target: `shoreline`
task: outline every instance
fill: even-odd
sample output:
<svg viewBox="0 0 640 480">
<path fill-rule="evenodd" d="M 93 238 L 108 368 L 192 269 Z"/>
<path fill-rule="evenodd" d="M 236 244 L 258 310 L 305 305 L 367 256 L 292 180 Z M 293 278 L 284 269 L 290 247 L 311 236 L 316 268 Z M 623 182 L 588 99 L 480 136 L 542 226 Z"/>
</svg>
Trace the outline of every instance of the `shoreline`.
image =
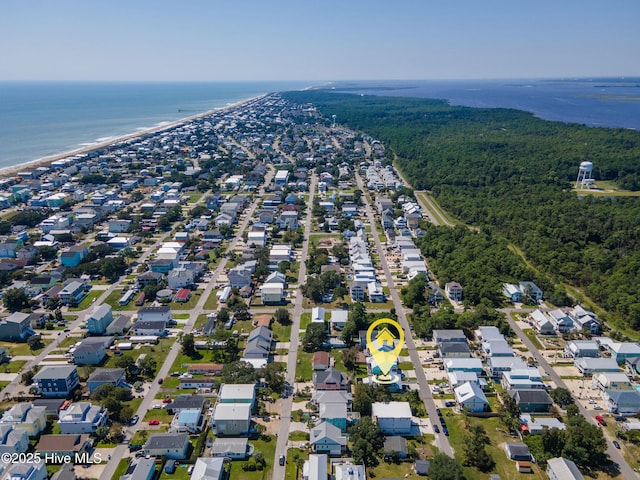
<svg viewBox="0 0 640 480">
<path fill-rule="evenodd" d="M 0 168 L 0 178 L 10 178 L 15 176 L 20 172 L 44 166 L 49 166 L 52 162 L 66 158 L 89 153 L 95 150 L 107 147 L 126 141 L 152 134 L 162 132 L 213 114 L 231 110 L 266 97 L 269 93 L 265 93 L 221 107 L 216 108 L 180 119 L 127 134 L 111 138 L 102 142 L 97 142 L 75 149 L 21 163 L 18 165 Z"/>
</svg>

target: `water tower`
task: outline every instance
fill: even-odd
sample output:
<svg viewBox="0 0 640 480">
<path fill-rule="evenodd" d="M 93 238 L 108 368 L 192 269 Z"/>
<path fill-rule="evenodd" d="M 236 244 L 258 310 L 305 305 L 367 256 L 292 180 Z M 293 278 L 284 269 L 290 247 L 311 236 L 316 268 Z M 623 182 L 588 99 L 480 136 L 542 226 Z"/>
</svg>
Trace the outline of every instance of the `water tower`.
<svg viewBox="0 0 640 480">
<path fill-rule="evenodd" d="M 336 115 L 334 115 L 336 114 L 332 115 L 333 125 L 332 123 L 332 128 L 335 128 L 336 124 Z"/>
<path fill-rule="evenodd" d="M 593 178 L 592 180 L 593 163 L 588 161 L 583 161 L 580 165 L 575 187 L 577 189 L 579 185 L 581 189 L 585 188 L 589 188 L 594 182 Z"/>
</svg>

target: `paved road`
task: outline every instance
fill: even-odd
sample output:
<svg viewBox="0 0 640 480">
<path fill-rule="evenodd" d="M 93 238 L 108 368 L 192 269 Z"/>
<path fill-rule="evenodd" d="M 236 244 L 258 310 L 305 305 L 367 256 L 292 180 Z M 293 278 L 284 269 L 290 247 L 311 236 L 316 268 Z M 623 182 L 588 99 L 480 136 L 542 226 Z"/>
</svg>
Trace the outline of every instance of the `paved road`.
<svg viewBox="0 0 640 480">
<path fill-rule="evenodd" d="M 293 322 L 291 332 L 290 343 L 285 380 L 293 387 L 294 383 L 299 343 L 300 319 L 303 312 L 303 298 L 301 287 L 306 282 L 306 265 L 305 261 L 308 257 L 309 241 L 311 229 L 311 214 L 317 181 L 317 175 L 313 172 L 310 184 L 310 193 L 307 205 L 306 216 L 304 227 L 304 239 L 300 259 L 300 265 L 297 290 L 292 315 Z M 280 416 L 280 421 L 272 475 L 271 479 L 284 479 L 285 467 L 278 464 L 279 455 L 287 455 L 287 445 L 291 421 L 292 401 L 292 396 L 290 393 L 282 402 Z"/>
<path fill-rule="evenodd" d="M 189 312 L 190 316 L 183 328 L 183 334 L 190 333 L 199 315 L 205 312 L 204 306 L 227 262 L 227 256 L 223 256 L 217 267 L 214 271 L 208 284 L 195 307 Z M 242 233 L 247 227 L 264 192 L 264 186 L 270 183 L 276 170 L 270 169 L 265 178 L 265 182 L 249 209 L 245 210 L 244 217 L 233 239 L 227 247 L 226 253 L 232 252 L 242 238 Z M 110 480 L 114 473 L 120 460 L 128 454 L 128 447 L 124 445 L 119 445 L 112 454 L 112 458 L 103 471 L 100 480 Z M 155 379 L 136 413 L 142 419 L 153 404 L 157 402 L 156 397 L 161 387 Z M 181 350 L 181 342 L 175 341 L 172 346 L 163 364 L 160 368 L 156 378 L 163 378 L 168 376 L 171 368 Z M 140 421 L 137 425 L 128 427 L 125 432 L 126 438 L 131 439 L 141 426 Z"/>
<path fill-rule="evenodd" d="M 371 232 L 389 288 L 398 319 L 405 333 L 405 342 L 408 349 L 412 364 L 414 365 L 419 388 L 419 392 L 429 416 L 433 421 L 438 418 L 436 410 L 436 406 L 414 342 L 404 308 L 401 301 L 386 259 L 385 251 L 379 237 L 377 226 L 371 207 L 366 196 L 361 197 L 365 200 L 367 218 L 371 228 Z M 434 433 L 436 444 L 440 451 L 453 458 L 453 451 L 447 437 L 442 433 Z M 364 191 L 362 179 L 359 174 L 356 174 L 357 186 Z"/>
<path fill-rule="evenodd" d="M 519 310 L 508 308 L 501 310 L 506 313 L 506 317 L 512 329 L 532 354 L 538 363 L 553 381 L 557 387 L 564 388 L 568 388 L 561 378 L 542 355 L 530 339 L 525 335 L 523 331 L 512 318 L 510 313 L 519 312 L 530 312 L 527 310 Z M 631 468 L 622 455 L 620 451 L 611 444 L 612 438 L 608 438 L 607 445 L 607 453 L 612 461 L 618 465 L 622 478 L 627 479 L 631 479 L 638 478 L 638 474 Z M 575 402 L 583 416 L 594 424 L 599 425 L 595 419 L 596 412 L 587 410 L 581 402 Z M 604 430 L 605 436 L 607 438 L 606 430 Z"/>
</svg>

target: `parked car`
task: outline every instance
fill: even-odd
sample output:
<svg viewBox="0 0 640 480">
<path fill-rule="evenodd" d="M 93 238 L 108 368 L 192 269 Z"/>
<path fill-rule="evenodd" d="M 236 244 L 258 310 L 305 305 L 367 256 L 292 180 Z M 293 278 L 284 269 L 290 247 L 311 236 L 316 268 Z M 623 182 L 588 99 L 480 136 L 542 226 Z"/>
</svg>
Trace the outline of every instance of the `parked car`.
<svg viewBox="0 0 640 480">
<path fill-rule="evenodd" d="M 148 421 L 149 425 L 158 425 L 160 424 L 159 420 L 155 419 Z"/>
<path fill-rule="evenodd" d="M 163 379 L 162 377 L 158 379 L 158 384 L 162 384 L 163 383 Z"/>
<path fill-rule="evenodd" d="M 137 415 L 136 415 L 131 419 L 130 424 L 130 425 L 134 425 L 137 424 L 138 420 L 139 420 L 139 416 Z"/>
<path fill-rule="evenodd" d="M 166 399 L 163 399 L 162 403 L 167 404 L 172 402 L 172 399 L 168 397 L 164 398 Z"/>
<path fill-rule="evenodd" d="M 449 436 L 449 433 L 447 428 L 445 427 L 443 427 L 443 432 L 445 436 Z"/>
<path fill-rule="evenodd" d="M 280 466 L 284 466 L 286 462 L 286 459 L 284 455 L 280 455 L 279 458 L 279 464 Z"/>
<path fill-rule="evenodd" d="M 618 442 L 615 440 L 612 442 L 615 448 L 619 449 L 621 448 L 619 442 Z"/>
<path fill-rule="evenodd" d="M 433 428 L 434 432 L 436 433 L 440 433 L 440 429 L 439 429 L 438 425 L 435 425 L 434 423 Z"/>
<path fill-rule="evenodd" d="M 626 417 L 622 416 L 617 416 L 616 415 L 615 420 L 619 422 L 624 422 L 626 421 Z"/>
<path fill-rule="evenodd" d="M 596 415 L 595 418 L 599 425 L 600 424 L 601 426 L 605 426 L 607 425 L 606 422 L 602 416 L 598 415 Z"/>
<path fill-rule="evenodd" d="M 604 410 L 602 409 L 604 408 L 599 405 L 594 405 L 593 409 L 596 410 Z"/>
</svg>

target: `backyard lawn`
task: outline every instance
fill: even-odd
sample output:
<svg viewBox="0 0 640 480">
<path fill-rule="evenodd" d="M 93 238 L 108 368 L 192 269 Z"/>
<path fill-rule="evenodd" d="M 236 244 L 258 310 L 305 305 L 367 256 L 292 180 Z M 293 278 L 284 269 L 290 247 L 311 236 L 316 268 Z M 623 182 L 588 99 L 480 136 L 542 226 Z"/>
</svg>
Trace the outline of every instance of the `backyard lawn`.
<svg viewBox="0 0 640 480">
<path fill-rule="evenodd" d="M 246 472 L 242 470 L 242 465 L 245 461 L 233 461 L 231 464 L 231 469 L 229 478 L 235 480 L 263 480 L 267 478 L 267 471 L 272 470 L 274 460 L 276 445 L 276 440 L 274 436 L 261 436 L 260 439 L 249 441 L 255 448 L 254 453 L 261 452 L 263 453 L 266 464 L 265 471 Z"/>
<path fill-rule="evenodd" d="M 102 290 L 91 290 L 87 295 L 80 303 L 77 307 L 68 307 L 69 311 L 75 311 L 84 310 L 90 307 L 98 297 L 102 295 L 106 291 Z"/>
<path fill-rule="evenodd" d="M 218 302 L 217 299 L 216 293 L 218 292 L 214 289 L 215 290 L 212 290 L 204 305 L 204 309 L 207 310 L 215 310 L 217 307 Z"/>
<path fill-rule="evenodd" d="M 295 376 L 296 380 L 300 379 L 300 377 L 304 381 L 308 381 L 312 379 L 312 353 L 309 353 L 300 351 L 298 354 L 297 359 L 296 371 Z"/>
</svg>

